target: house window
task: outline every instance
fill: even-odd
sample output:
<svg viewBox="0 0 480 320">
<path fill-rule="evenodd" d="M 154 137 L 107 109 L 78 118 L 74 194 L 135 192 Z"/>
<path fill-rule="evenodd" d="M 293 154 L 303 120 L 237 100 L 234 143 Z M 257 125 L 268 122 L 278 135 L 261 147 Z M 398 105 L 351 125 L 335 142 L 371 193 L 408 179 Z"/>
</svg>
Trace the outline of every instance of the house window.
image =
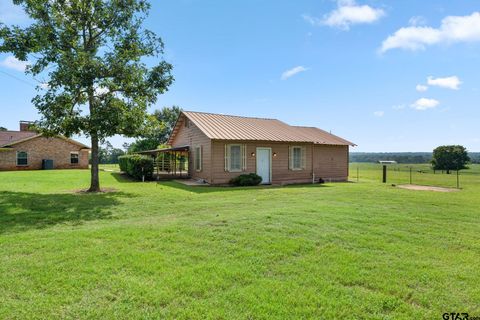
<svg viewBox="0 0 480 320">
<path fill-rule="evenodd" d="M 198 172 L 202 170 L 202 148 L 201 146 L 197 146 L 194 150 L 194 160 L 195 170 Z"/>
<path fill-rule="evenodd" d="M 70 158 L 71 164 L 78 164 L 79 162 L 79 153 L 77 152 L 71 152 L 70 154 Z"/>
<path fill-rule="evenodd" d="M 292 170 L 304 170 L 305 168 L 305 147 L 295 146 L 291 147 L 290 146 L 289 155 L 289 169 Z"/>
<path fill-rule="evenodd" d="M 19 151 L 18 153 L 17 151 L 17 156 L 16 163 L 17 161 L 17 166 L 28 166 L 28 153 L 23 151 Z"/>
<path fill-rule="evenodd" d="M 225 171 L 232 172 L 240 172 L 246 170 L 246 154 L 245 156 L 246 149 L 246 145 L 236 144 L 230 144 L 225 146 Z"/>
<path fill-rule="evenodd" d="M 184 125 L 187 129 L 189 126 L 189 119 L 187 118 L 185 118 Z"/>
</svg>

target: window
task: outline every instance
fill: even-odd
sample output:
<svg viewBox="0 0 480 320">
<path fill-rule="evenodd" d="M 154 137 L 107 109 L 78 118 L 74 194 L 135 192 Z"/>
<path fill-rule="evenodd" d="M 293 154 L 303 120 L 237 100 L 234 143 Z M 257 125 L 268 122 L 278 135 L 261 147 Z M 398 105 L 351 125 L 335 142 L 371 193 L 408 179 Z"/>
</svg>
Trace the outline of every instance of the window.
<svg viewBox="0 0 480 320">
<path fill-rule="evenodd" d="M 225 145 L 225 171 L 230 172 L 240 172 L 246 170 L 246 154 L 245 156 L 246 149 L 246 145 L 236 144 L 231 144 L 229 145 Z"/>
<path fill-rule="evenodd" d="M 190 125 L 189 124 L 189 119 L 187 118 L 185 118 L 184 123 L 184 125 L 187 129 Z"/>
<path fill-rule="evenodd" d="M 196 146 L 194 150 L 194 160 L 195 170 L 197 171 L 201 171 L 202 169 L 202 147 L 200 146 Z"/>
<path fill-rule="evenodd" d="M 17 151 L 17 166 L 28 166 L 28 153 L 23 151 L 19 151 L 18 153 Z"/>
<path fill-rule="evenodd" d="M 77 152 L 71 152 L 70 154 L 70 158 L 71 164 L 78 164 L 79 162 L 79 153 Z"/>
<path fill-rule="evenodd" d="M 301 170 L 305 169 L 305 147 L 294 146 L 290 147 L 289 154 L 289 169 L 292 170 Z"/>
</svg>

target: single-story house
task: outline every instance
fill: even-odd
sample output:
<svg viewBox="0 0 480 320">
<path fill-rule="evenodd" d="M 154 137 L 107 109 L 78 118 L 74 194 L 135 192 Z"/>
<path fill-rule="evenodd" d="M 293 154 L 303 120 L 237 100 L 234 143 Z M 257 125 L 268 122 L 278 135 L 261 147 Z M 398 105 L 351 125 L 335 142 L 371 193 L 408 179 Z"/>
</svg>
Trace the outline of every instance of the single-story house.
<svg viewBox="0 0 480 320">
<path fill-rule="evenodd" d="M 226 184 L 232 178 L 241 174 L 255 173 L 262 177 L 262 184 L 281 184 L 317 182 L 321 179 L 328 181 L 347 181 L 349 173 L 349 146 L 355 146 L 355 144 L 318 128 L 310 127 L 292 126 L 275 119 L 256 118 L 197 112 L 184 111 L 180 115 L 169 138 L 168 143 L 172 148 L 147 152 L 153 155 L 163 151 L 168 152 L 185 152 L 188 156 L 188 171 L 191 178 L 204 181 L 210 184 Z"/>
<path fill-rule="evenodd" d="M 0 131 L 0 170 L 36 170 L 44 168 L 45 160 L 49 160 L 47 167 L 55 169 L 87 169 L 89 165 L 89 147 L 76 141 L 61 136 L 51 137 L 46 137 L 35 131 L 30 130 L 31 123 L 26 121 L 20 121 L 20 131 Z"/>
</svg>

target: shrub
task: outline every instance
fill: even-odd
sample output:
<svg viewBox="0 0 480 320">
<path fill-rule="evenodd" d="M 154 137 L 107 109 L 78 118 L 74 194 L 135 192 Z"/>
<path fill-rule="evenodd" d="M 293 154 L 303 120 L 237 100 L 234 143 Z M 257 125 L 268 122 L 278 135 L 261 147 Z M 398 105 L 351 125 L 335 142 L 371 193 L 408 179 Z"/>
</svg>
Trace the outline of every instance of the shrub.
<svg viewBox="0 0 480 320">
<path fill-rule="evenodd" d="M 120 170 L 126 173 L 130 176 L 137 180 L 142 180 L 143 175 L 146 180 L 151 180 L 153 177 L 154 166 L 154 162 L 153 158 L 149 156 L 137 155 L 126 155 L 119 157 L 119 162 Z"/>
<path fill-rule="evenodd" d="M 229 184 L 236 186 L 254 186 L 258 185 L 262 182 L 262 178 L 256 174 L 255 173 L 251 173 L 249 174 L 243 174 L 231 179 Z"/>
</svg>

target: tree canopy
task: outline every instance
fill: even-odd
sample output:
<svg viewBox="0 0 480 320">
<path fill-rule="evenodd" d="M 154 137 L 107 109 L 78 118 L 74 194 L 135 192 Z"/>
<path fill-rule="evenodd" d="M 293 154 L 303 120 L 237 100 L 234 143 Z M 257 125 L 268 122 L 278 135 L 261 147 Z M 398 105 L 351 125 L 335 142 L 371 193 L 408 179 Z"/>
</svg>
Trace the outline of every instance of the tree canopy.
<svg viewBox="0 0 480 320">
<path fill-rule="evenodd" d="M 470 160 L 468 153 L 465 147 L 458 145 L 449 145 L 445 146 L 440 146 L 433 150 L 433 157 L 432 164 L 435 170 L 446 170 L 448 174 L 452 170 L 456 170 L 467 169 L 466 165 Z"/>
<path fill-rule="evenodd" d="M 102 164 L 117 164 L 118 162 L 118 157 L 124 155 L 125 155 L 125 151 L 121 149 L 113 147 L 113 145 L 108 141 L 107 140 L 104 144 L 99 147 L 99 163 Z"/>
<path fill-rule="evenodd" d="M 36 77 L 45 77 L 44 84 L 37 87 L 39 94 L 31 100 L 41 113 L 41 119 L 37 125 L 47 134 L 61 134 L 67 136 L 78 134 L 84 134 L 91 138 L 92 150 L 92 166 L 90 191 L 100 191 L 100 186 L 98 177 L 99 143 L 112 135 L 137 136 L 145 124 L 147 117 L 147 107 L 155 103 L 159 94 L 164 93 L 173 81 L 171 73 L 172 66 L 161 59 L 163 48 L 163 41 L 152 32 L 142 27 L 150 7 L 147 0 L 15 0 L 14 3 L 21 6 L 33 22 L 26 27 L 0 25 L 0 52 L 12 52 L 16 58 L 22 61 L 29 61 L 30 65 L 26 72 Z M 149 66 L 144 60 L 151 57 Z"/>
<path fill-rule="evenodd" d="M 151 116 L 149 123 L 146 127 L 141 137 L 129 146 L 129 152 L 134 152 L 157 149 L 161 145 L 165 145 L 173 129 L 182 109 L 176 105 L 171 107 L 164 107 L 159 110 L 155 110 Z"/>
</svg>

